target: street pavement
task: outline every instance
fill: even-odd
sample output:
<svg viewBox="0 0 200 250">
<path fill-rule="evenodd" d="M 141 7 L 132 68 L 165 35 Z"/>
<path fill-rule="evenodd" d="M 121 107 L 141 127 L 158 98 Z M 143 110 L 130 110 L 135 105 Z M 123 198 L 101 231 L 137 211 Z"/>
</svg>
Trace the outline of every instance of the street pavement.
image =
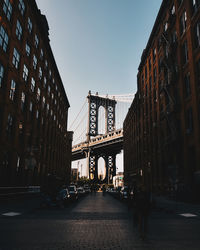
<svg viewBox="0 0 200 250">
<path fill-rule="evenodd" d="M 171 204 L 161 202 L 163 209 L 159 206 L 152 211 L 149 221 L 149 228 L 147 240 L 141 240 L 136 227 L 132 224 L 132 212 L 127 210 L 127 205 L 119 201 L 108 194 L 97 193 L 95 194 L 90 194 L 76 202 L 62 209 L 56 208 L 39 209 L 39 198 L 22 198 L 14 200 L 6 200 L 0 203 L 0 250 L 75 250 L 79 249 L 92 250 L 111 249 L 115 250 L 122 249 L 141 250 L 145 249 L 160 250 L 170 250 L 178 249 L 187 250 L 200 249 L 200 217 L 198 213 L 198 208 L 197 206 L 195 212 L 193 207 L 191 213 L 194 217 L 186 217 L 179 214 L 190 213 L 189 206 L 184 210 L 175 210 L 167 209 L 167 205 L 171 208 Z"/>
</svg>

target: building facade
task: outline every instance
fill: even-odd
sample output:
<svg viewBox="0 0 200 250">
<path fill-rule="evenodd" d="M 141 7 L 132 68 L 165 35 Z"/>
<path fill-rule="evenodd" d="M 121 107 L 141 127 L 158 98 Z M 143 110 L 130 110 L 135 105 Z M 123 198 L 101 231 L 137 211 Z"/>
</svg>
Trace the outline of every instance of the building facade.
<svg viewBox="0 0 200 250">
<path fill-rule="evenodd" d="M 131 181 L 138 180 L 145 183 L 153 190 L 164 192 L 171 190 L 181 191 L 187 192 L 187 194 L 193 193 L 200 189 L 199 185 L 200 181 L 199 175 L 200 171 L 200 0 L 175 0 L 173 1 L 163 1 L 146 47 L 143 52 L 138 70 L 137 87 L 137 93 L 135 98 L 124 122 L 124 139 L 125 181 Z"/>
<path fill-rule="evenodd" d="M 0 182 L 2 186 L 13 186 L 36 185 L 41 184 L 45 176 L 50 173 L 62 178 L 67 182 L 70 182 L 71 166 L 71 147 L 72 135 L 67 129 L 69 103 L 56 64 L 49 42 L 49 27 L 45 16 L 41 14 L 36 4 L 35 0 L 0 0 Z"/>
</svg>

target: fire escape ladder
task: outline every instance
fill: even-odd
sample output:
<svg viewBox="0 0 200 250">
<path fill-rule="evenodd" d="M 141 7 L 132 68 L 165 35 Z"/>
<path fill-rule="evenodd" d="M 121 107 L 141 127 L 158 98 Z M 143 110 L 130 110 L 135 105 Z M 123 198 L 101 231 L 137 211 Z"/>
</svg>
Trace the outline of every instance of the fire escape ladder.
<svg viewBox="0 0 200 250">
<path fill-rule="evenodd" d="M 173 60 L 173 50 L 171 42 L 168 40 L 166 32 L 163 32 L 162 35 L 162 39 L 164 43 L 164 46 L 166 46 L 166 50 L 167 54 L 165 54 L 165 55 L 162 62 L 164 67 L 167 69 L 167 73 L 166 75 L 167 79 L 164 80 L 162 86 L 161 84 L 161 88 L 160 93 L 165 93 L 163 96 L 167 97 L 169 102 L 168 103 L 165 110 L 163 112 L 163 118 L 166 119 L 170 132 L 171 136 L 171 140 L 175 140 L 177 132 L 176 131 L 176 127 L 173 120 L 172 115 L 176 103 L 169 91 L 169 87 L 171 83 L 173 76 L 174 67 L 172 62 Z"/>
</svg>

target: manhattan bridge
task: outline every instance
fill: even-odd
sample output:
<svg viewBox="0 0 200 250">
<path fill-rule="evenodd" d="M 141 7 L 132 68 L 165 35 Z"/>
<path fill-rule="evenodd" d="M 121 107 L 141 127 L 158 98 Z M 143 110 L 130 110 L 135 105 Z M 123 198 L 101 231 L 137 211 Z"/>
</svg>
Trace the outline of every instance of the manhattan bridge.
<svg viewBox="0 0 200 250">
<path fill-rule="evenodd" d="M 99 179 L 98 166 L 99 159 L 103 157 L 105 169 L 105 174 L 103 180 L 104 183 L 112 183 L 112 179 L 116 174 L 116 156 L 123 150 L 123 123 L 134 96 L 133 94 L 121 95 L 100 95 L 97 93 L 93 96 L 90 91 L 81 109 L 69 129 L 74 130 L 74 135 L 72 149 L 72 161 L 80 160 L 86 158 L 87 160 L 87 177 L 97 183 Z"/>
</svg>

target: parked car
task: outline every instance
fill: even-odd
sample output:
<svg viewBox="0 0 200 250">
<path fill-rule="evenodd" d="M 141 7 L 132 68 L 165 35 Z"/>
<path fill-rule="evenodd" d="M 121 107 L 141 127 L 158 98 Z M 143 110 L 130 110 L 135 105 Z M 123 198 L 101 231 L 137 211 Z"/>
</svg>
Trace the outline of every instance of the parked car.
<svg viewBox="0 0 200 250">
<path fill-rule="evenodd" d="M 77 200 L 78 198 L 78 194 L 77 189 L 75 185 L 70 185 L 68 188 L 71 201 L 72 200 Z"/>
<path fill-rule="evenodd" d="M 86 193 L 90 193 L 91 191 L 90 187 L 88 186 L 90 185 L 84 185 L 84 188 Z"/>
<path fill-rule="evenodd" d="M 68 203 L 70 199 L 70 196 L 68 188 L 64 188 L 63 189 L 62 188 L 58 194 L 57 200 L 58 199 L 59 200 L 60 199 L 62 201 L 63 205 L 69 204 Z"/>
<path fill-rule="evenodd" d="M 127 200 L 128 198 L 128 188 L 129 187 L 125 186 L 121 188 L 120 193 L 120 199 L 123 200 Z"/>
<path fill-rule="evenodd" d="M 85 193 L 86 193 L 84 188 L 82 187 L 78 187 L 77 190 L 79 196 L 81 197 L 85 195 Z"/>
<path fill-rule="evenodd" d="M 54 195 L 56 196 L 53 196 L 48 193 L 41 193 L 41 198 L 40 207 L 59 207 L 61 208 L 65 206 L 68 202 L 70 198 L 69 192 L 67 188 L 63 188 Z"/>
</svg>

